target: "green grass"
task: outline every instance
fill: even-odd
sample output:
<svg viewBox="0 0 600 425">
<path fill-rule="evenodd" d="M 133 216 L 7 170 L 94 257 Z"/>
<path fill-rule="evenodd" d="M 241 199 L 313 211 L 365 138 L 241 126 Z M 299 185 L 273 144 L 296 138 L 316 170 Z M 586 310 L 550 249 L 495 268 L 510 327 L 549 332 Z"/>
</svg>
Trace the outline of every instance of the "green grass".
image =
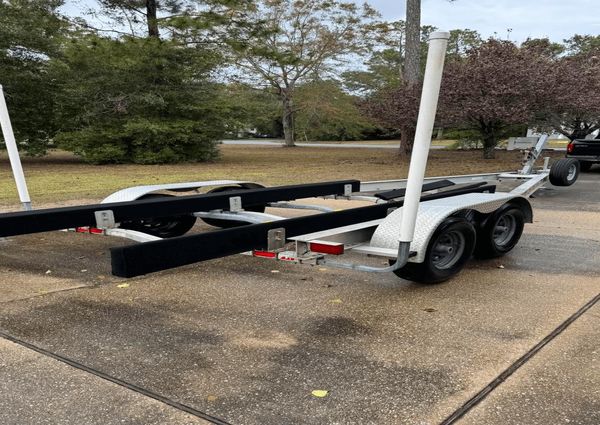
<svg viewBox="0 0 600 425">
<path fill-rule="evenodd" d="M 83 163 L 76 157 L 66 152 L 54 152 L 43 158 L 23 158 L 23 165 L 33 203 L 39 205 L 67 204 L 80 202 L 87 203 L 98 201 L 115 191 L 129 186 L 175 182 L 221 179 L 249 180 L 268 185 L 292 183 L 304 183 L 353 178 L 365 181 L 407 177 L 408 161 L 399 159 L 395 151 L 388 149 L 311 148 L 307 147 L 292 148 L 247 146 L 221 146 L 222 158 L 214 163 L 163 165 L 112 165 L 96 166 Z M 519 168 L 521 156 L 519 152 L 498 151 L 496 160 L 482 160 L 480 151 L 442 151 L 431 151 L 427 172 L 429 176 L 476 173 L 513 170 Z M 0 204 L 6 209 L 18 208 L 18 198 L 6 154 L 0 155 Z"/>
</svg>

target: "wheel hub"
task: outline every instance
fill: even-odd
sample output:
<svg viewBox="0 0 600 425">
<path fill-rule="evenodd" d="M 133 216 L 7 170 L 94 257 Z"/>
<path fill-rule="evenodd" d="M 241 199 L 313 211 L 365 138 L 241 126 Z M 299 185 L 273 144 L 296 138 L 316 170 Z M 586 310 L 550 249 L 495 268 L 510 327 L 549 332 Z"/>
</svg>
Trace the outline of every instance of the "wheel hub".
<svg viewBox="0 0 600 425">
<path fill-rule="evenodd" d="M 455 231 L 450 231 L 452 232 L 445 233 L 439 236 L 433 248 L 432 262 L 435 267 L 439 269 L 447 269 L 453 266 L 460 258 L 464 251 L 465 243 L 465 237 L 461 232 Z"/>
<path fill-rule="evenodd" d="M 517 227 L 517 223 L 516 218 L 509 214 L 505 214 L 498 219 L 494 228 L 493 237 L 494 243 L 498 246 L 504 246 L 508 244 L 511 240 L 515 234 Z"/>
</svg>

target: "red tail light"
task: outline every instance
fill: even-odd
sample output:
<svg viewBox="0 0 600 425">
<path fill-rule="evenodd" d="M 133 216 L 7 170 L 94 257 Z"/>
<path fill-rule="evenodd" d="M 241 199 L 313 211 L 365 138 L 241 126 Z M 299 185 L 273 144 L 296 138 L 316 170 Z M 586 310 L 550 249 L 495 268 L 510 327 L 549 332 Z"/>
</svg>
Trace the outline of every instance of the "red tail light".
<svg viewBox="0 0 600 425">
<path fill-rule="evenodd" d="M 574 146 L 572 142 L 570 142 L 567 146 L 567 153 L 572 153 L 574 149 Z"/>
<path fill-rule="evenodd" d="M 257 257 L 268 258 L 275 258 L 277 257 L 277 253 L 273 252 L 257 250 L 254 250 L 253 252 L 253 256 Z"/>
<path fill-rule="evenodd" d="M 102 234 L 105 232 L 101 229 L 99 229 L 94 227 L 90 227 L 84 226 L 86 227 L 79 227 L 75 228 L 75 231 L 78 233 L 85 233 L 98 234 Z"/>
<path fill-rule="evenodd" d="M 310 242 L 310 250 L 314 252 L 321 253 L 325 254 L 340 255 L 344 253 L 344 243 L 332 243 L 314 242 Z"/>
</svg>

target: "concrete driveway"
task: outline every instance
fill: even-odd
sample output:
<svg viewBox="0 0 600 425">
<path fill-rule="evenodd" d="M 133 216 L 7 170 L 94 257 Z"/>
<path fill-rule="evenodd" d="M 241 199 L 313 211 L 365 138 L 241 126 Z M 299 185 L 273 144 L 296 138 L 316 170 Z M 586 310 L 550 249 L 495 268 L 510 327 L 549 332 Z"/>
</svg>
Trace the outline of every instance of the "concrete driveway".
<svg viewBox="0 0 600 425">
<path fill-rule="evenodd" d="M 535 222 L 527 227 L 521 242 L 511 254 L 499 260 L 473 262 L 458 278 L 437 286 L 420 286 L 388 276 L 304 267 L 236 256 L 124 281 L 111 276 L 107 247 L 126 242 L 91 235 L 52 233 L 15 237 L 0 244 L 0 424 L 196 424 L 209 422 L 239 424 L 503 424 L 600 424 L 600 266 L 600 170 L 583 175 L 575 187 L 540 190 L 534 200 Z M 312 396 L 314 390 L 328 391 L 325 397 Z"/>
</svg>

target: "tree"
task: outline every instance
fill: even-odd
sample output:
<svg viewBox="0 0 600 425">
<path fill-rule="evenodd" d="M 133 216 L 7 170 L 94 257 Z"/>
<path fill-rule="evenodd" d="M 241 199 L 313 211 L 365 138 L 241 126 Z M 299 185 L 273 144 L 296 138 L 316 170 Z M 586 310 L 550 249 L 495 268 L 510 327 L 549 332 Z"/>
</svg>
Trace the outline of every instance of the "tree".
<svg viewBox="0 0 600 425">
<path fill-rule="evenodd" d="M 226 84 L 224 96 L 228 99 L 232 99 L 229 116 L 231 123 L 228 127 L 228 132 L 233 138 L 239 135 L 246 136 L 265 136 L 278 138 L 282 137 L 283 133 L 281 122 L 281 107 L 278 98 L 269 89 L 258 89 L 244 84 L 234 83 Z"/>
<path fill-rule="evenodd" d="M 548 90 L 546 78 L 553 65 L 546 57 L 518 48 L 509 41 L 489 40 L 478 48 L 471 50 L 464 60 L 451 61 L 448 65 L 443 80 L 440 103 L 442 119 L 444 123 L 478 131 L 482 139 L 484 148 L 484 159 L 494 158 L 494 150 L 501 138 L 516 125 L 531 123 L 536 112 L 540 107 L 543 99 L 543 93 Z"/>
<path fill-rule="evenodd" d="M 343 84 L 349 91 L 357 93 L 364 96 L 368 96 L 379 90 L 394 87 L 399 85 L 402 79 L 397 70 L 401 68 L 402 58 L 399 50 L 394 48 L 384 48 L 386 49 L 374 51 L 365 63 L 367 70 L 357 70 L 347 71 L 342 74 Z"/>
<path fill-rule="evenodd" d="M 57 144 L 72 151 L 93 163 L 123 163 L 130 162 L 146 164 L 213 160 L 219 155 L 215 143 L 222 138 L 228 123 L 229 105 L 218 84 L 211 80 L 211 73 L 220 63 L 220 57 L 212 51 L 195 48 L 185 48 L 176 43 L 151 37 L 143 39 L 129 37 L 114 39 L 90 35 L 74 40 L 66 46 L 63 60 L 52 62 L 52 76 L 63 83 L 62 96 L 57 100 L 60 112 L 61 131 L 56 137 Z"/>
<path fill-rule="evenodd" d="M 230 28 L 228 41 L 241 74 L 236 77 L 258 86 L 270 86 L 279 98 L 282 106 L 282 120 L 286 146 L 294 146 L 294 120 L 297 109 L 294 102 L 297 85 L 308 77 L 313 78 L 337 74 L 344 59 L 350 55 L 361 51 L 367 45 L 371 21 L 376 15 L 375 11 L 366 5 L 361 9 L 354 4 L 332 0 L 260 0 L 249 8 L 232 8 L 229 15 L 236 21 L 256 22 L 264 25 Z"/>
<path fill-rule="evenodd" d="M 563 44 L 552 42 L 547 38 L 529 38 L 521 44 L 521 49 L 531 53 L 531 54 L 544 56 L 552 60 L 556 60 L 564 53 L 566 48 Z"/>
<path fill-rule="evenodd" d="M 94 27 L 93 29 L 101 32 L 112 32 L 121 33 L 121 31 L 113 29 L 115 26 L 129 28 L 129 36 L 138 36 L 156 38 L 160 38 L 160 23 L 180 14 L 189 12 L 191 5 L 189 1 L 183 0 L 97 0 L 101 8 L 99 13 L 95 8 L 89 9 L 89 14 L 95 17 L 94 21 L 97 26 L 97 21 L 101 21 L 100 16 L 105 16 L 109 18 L 113 25 L 106 25 L 105 28 L 98 28 Z M 84 23 L 85 26 L 92 28 L 89 23 Z M 159 14 L 163 14 L 162 18 Z"/>
<path fill-rule="evenodd" d="M 406 147 L 412 147 L 412 141 L 408 139 L 409 135 L 414 133 L 414 129 L 411 133 L 405 129 L 412 129 L 416 128 L 418 114 L 421 84 L 418 83 L 410 85 L 402 80 L 397 86 L 385 88 L 374 93 L 366 99 L 362 106 L 363 111 L 373 120 L 386 129 L 400 131 L 401 140 L 400 147 L 400 152 L 401 156 L 410 154 L 410 150 Z"/>
<path fill-rule="evenodd" d="M 591 52 L 592 51 L 598 51 L 600 48 L 600 36 L 584 35 L 576 35 L 566 40 L 564 40 L 566 45 L 566 50 L 570 55 L 574 55 Z"/>
<path fill-rule="evenodd" d="M 448 41 L 447 54 L 446 60 L 458 59 L 464 57 L 471 49 L 479 47 L 483 41 L 480 35 L 477 31 L 468 29 L 455 29 L 450 31 L 450 37 Z"/>
<path fill-rule="evenodd" d="M 309 82 L 298 87 L 296 103 L 298 108 L 296 124 L 297 136 L 309 140 L 356 140 L 361 138 L 362 134 L 372 128 L 372 124 L 360 111 L 357 104 L 357 98 L 343 91 L 338 82 L 331 80 L 318 80 Z"/>
<path fill-rule="evenodd" d="M 47 76 L 49 59 L 59 54 L 60 45 L 66 24 L 57 11 L 63 2 L 59 0 L 14 0 L 8 1 L 0 0 L 0 82 L 4 87 L 11 118 L 17 141 L 24 146 L 28 154 L 37 155 L 44 154 L 56 127 L 53 113 L 55 96 L 59 87 Z"/>
<path fill-rule="evenodd" d="M 549 74 L 549 85 L 552 89 L 547 91 L 547 98 L 543 108 L 539 111 L 537 123 L 542 129 L 554 129 L 572 140 L 585 138 L 589 135 L 600 129 L 600 104 L 595 100 L 600 90 L 600 44 L 598 47 L 584 48 L 581 52 L 571 56 L 561 57 L 556 60 Z"/>
</svg>

